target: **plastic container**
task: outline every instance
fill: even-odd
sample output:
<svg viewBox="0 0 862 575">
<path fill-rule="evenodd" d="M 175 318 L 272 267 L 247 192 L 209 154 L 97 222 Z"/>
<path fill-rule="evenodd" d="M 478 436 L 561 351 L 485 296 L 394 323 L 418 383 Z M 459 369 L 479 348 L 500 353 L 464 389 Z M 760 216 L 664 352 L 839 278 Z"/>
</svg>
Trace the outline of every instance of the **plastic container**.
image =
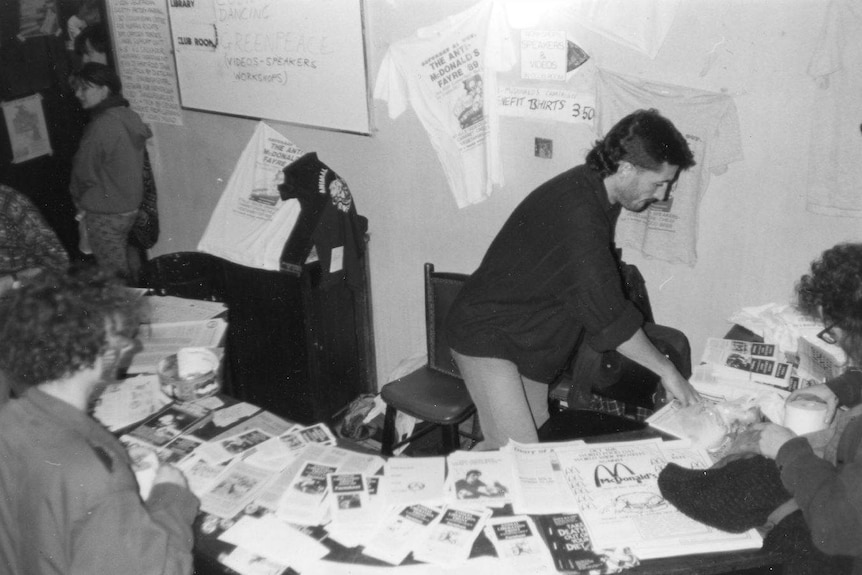
<svg viewBox="0 0 862 575">
<path fill-rule="evenodd" d="M 184 348 L 176 354 L 172 354 L 159 361 L 158 374 L 163 392 L 179 401 L 185 402 L 212 396 L 221 391 L 220 360 L 217 354 L 208 348 Z"/>
</svg>

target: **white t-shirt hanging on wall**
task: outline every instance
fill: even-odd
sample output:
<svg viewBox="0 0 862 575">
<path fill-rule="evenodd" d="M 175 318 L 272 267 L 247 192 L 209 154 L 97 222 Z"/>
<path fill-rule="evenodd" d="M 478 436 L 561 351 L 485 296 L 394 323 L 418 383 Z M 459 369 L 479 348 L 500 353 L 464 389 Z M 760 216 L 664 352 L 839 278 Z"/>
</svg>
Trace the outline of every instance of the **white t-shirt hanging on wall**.
<svg viewBox="0 0 862 575">
<path fill-rule="evenodd" d="M 622 45 L 645 54 L 651 58 L 655 58 L 675 19 L 680 0 L 584 0 L 573 5 L 570 9 L 575 22 L 584 27 L 600 34 Z"/>
<path fill-rule="evenodd" d="M 197 249 L 241 265 L 273 271 L 280 270 L 280 258 L 286 242 L 296 223 L 300 210 L 298 199 L 281 200 L 277 186 L 283 181 L 283 168 L 303 155 L 302 151 L 286 138 L 263 122 L 259 122 L 253 135 L 240 157 L 215 209 Z"/>
<path fill-rule="evenodd" d="M 382 61 L 373 97 L 387 101 L 390 118 L 396 118 L 404 112 L 409 102 L 426 130 L 443 166 L 449 184 L 459 208 L 481 202 L 492 193 L 493 184 L 502 184 L 496 124 L 496 71 L 513 66 L 514 54 L 504 8 L 495 0 L 486 0 L 465 11 L 429 27 L 422 28 L 412 37 L 392 43 Z"/>
<path fill-rule="evenodd" d="M 862 7 L 858 0 L 833 0 L 828 6 L 818 45 L 807 71 L 819 82 L 811 108 L 812 123 L 807 188 L 807 209 L 812 212 L 827 215 L 862 217 L 862 102 L 862 42 L 858 41 L 862 33 Z"/>
<path fill-rule="evenodd" d="M 654 108 L 673 123 L 685 137 L 697 163 L 694 167 L 682 172 L 667 201 L 656 204 L 639 214 L 624 209 L 617 223 L 616 240 L 617 246 L 635 248 L 648 257 L 693 266 L 696 261 L 696 242 L 700 201 L 708 186 L 711 173 L 722 173 L 727 164 L 743 159 L 738 114 L 732 98 L 724 94 L 650 81 L 600 70 L 597 77 L 598 132 L 601 138 L 620 119 L 637 109 Z"/>
</svg>

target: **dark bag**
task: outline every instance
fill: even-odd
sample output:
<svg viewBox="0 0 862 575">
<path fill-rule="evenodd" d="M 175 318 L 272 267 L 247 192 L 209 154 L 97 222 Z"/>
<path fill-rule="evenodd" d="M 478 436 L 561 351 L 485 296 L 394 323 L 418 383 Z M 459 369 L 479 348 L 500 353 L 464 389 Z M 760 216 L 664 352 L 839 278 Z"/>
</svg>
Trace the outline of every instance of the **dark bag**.
<svg viewBox="0 0 862 575">
<path fill-rule="evenodd" d="M 144 249 L 149 249 L 153 247 L 159 238 L 159 221 L 157 203 L 157 192 L 149 156 L 145 149 L 144 156 L 143 177 L 144 189 L 142 202 L 135 222 L 130 233 L 130 242 Z"/>
</svg>

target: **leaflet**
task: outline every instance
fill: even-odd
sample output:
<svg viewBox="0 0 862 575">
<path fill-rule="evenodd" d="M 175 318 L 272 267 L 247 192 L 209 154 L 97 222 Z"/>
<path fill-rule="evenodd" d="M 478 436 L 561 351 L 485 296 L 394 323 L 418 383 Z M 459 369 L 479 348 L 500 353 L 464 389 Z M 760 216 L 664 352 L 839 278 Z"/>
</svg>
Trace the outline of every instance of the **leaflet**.
<svg viewBox="0 0 862 575">
<path fill-rule="evenodd" d="M 535 574 L 550 573 L 555 573 L 555 567 L 550 555 L 549 550 L 532 519 L 527 514 L 503 517 L 494 517 L 487 519 L 484 532 L 496 551 L 498 558 L 506 562 L 514 572 Z"/>
<path fill-rule="evenodd" d="M 442 509 L 419 504 L 401 505 L 385 517 L 364 548 L 364 553 L 369 556 L 394 565 L 399 565 L 412 551 L 416 542 L 420 540 L 441 515 Z"/>
<path fill-rule="evenodd" d="M 577 511 L 577 503 L 572 492 L 568 487 L 562 475 L 554 444 L 521 444 L 511 440 L 503 449 L 511 453 L 516 481 L 512 498 L 513 508 L 516 513 L 536 515 L 558 513 L 572 513 Z"/>
<path fill-rule="evenodd" d="M 241 460 L 235 460 L 226 467 L 213 483 L 213 486 L 200 497 L 202 511 L 227 519 L 233 518 L 252 502 L 257 495 L 272 478 L 272 473 L 249 465 Z"/>
<path fill-rule="evenodd" d="M 460 501 L 466 503 L 471 501 L 477 504 L 499 507 L 512 502 L 512 487 L 514 482 L 512 457 L 510 451 L 500 450 L 501 451 L 474 452 L 456 451 L 447 458 L 448 470 L 446 485 L 447 500 L 454 503 Z"/>
<path fill-rule="evenodd" d="M 486 520 L 492 514 L 489 508 L 475 508 L 464 505 L 450 505 L 445 508 L 436 522 L 432 523 L 413 549 L 413 556 L 417 560 L 440 565 L 451 565 L 463 562 L 468 559 L 475 540 L 482 531 Z"/>
<path fill-rule="evenodd" d="M 337 471 L 337 467 L 314 461 L 309 461 L 304 464 L 300 471 L 280 498 L 276 512 L 277 516 L 282 520 L 302 525 L 317 525 L 322 524 L 327 511 L 324 500 L 328 493 L 327 484 L 327 475 Z"/>
</svg>

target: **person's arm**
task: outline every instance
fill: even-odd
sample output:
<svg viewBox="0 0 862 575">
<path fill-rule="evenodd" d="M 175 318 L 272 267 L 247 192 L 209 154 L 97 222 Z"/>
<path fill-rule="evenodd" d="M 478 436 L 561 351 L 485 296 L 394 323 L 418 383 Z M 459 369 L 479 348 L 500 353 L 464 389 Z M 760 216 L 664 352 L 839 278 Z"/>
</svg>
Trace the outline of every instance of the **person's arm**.
<svg viewBox="0 0 862 575">
<path fill-rule="evenodd" d="M 861 454 L 857 452 L 856 461 L 838 468 L 815 454 L 811 446 L 804 437 L 792 437 L 782 443 L 777 452 L 776 461 L 780 471 L 782 482 L 798 503 L 812 534 L 812 540 L 819 549 L 828 554 L 859 556 L 862 552 L 862 539 L 858 536 L 862 529 L 862 491 L 859 487 L 862 483 L 862 467 L 859 462 Z M 771 426 L 779 429 L 768 431 L 764 430 L 765 441 L 781 442 L 781 435 L 787 436 L 779 426 Z"/>
<path fill-rule="evenodd" d="M 170 475 L 166 478 L 160 467 L 160 473 L 145 504 L 142 503 L 136 489 L 126 488 L 105 494 L 84 520 L 74 526 L 71 538 L 74 555 L 70 575 L 90 575 L 94 573 L 126 573 L 139 566 L 141 571 L 162 575 L 188 575 L 192 574 L 193 522 L 198 510 L 198 499 Z"/>
<path fill-rule="evenodd" d="M 700 396 L 690 383 L 682 376 L 671 361 L 656 348 L 646 335 L 641 327 L 627 340 L 617 347 L 617 351 L 623 355 L 655 373 L 661 378 L 662 385 L 669 394 L 680 401 L 684 406 L 700 401 Z"/>
</svg>

